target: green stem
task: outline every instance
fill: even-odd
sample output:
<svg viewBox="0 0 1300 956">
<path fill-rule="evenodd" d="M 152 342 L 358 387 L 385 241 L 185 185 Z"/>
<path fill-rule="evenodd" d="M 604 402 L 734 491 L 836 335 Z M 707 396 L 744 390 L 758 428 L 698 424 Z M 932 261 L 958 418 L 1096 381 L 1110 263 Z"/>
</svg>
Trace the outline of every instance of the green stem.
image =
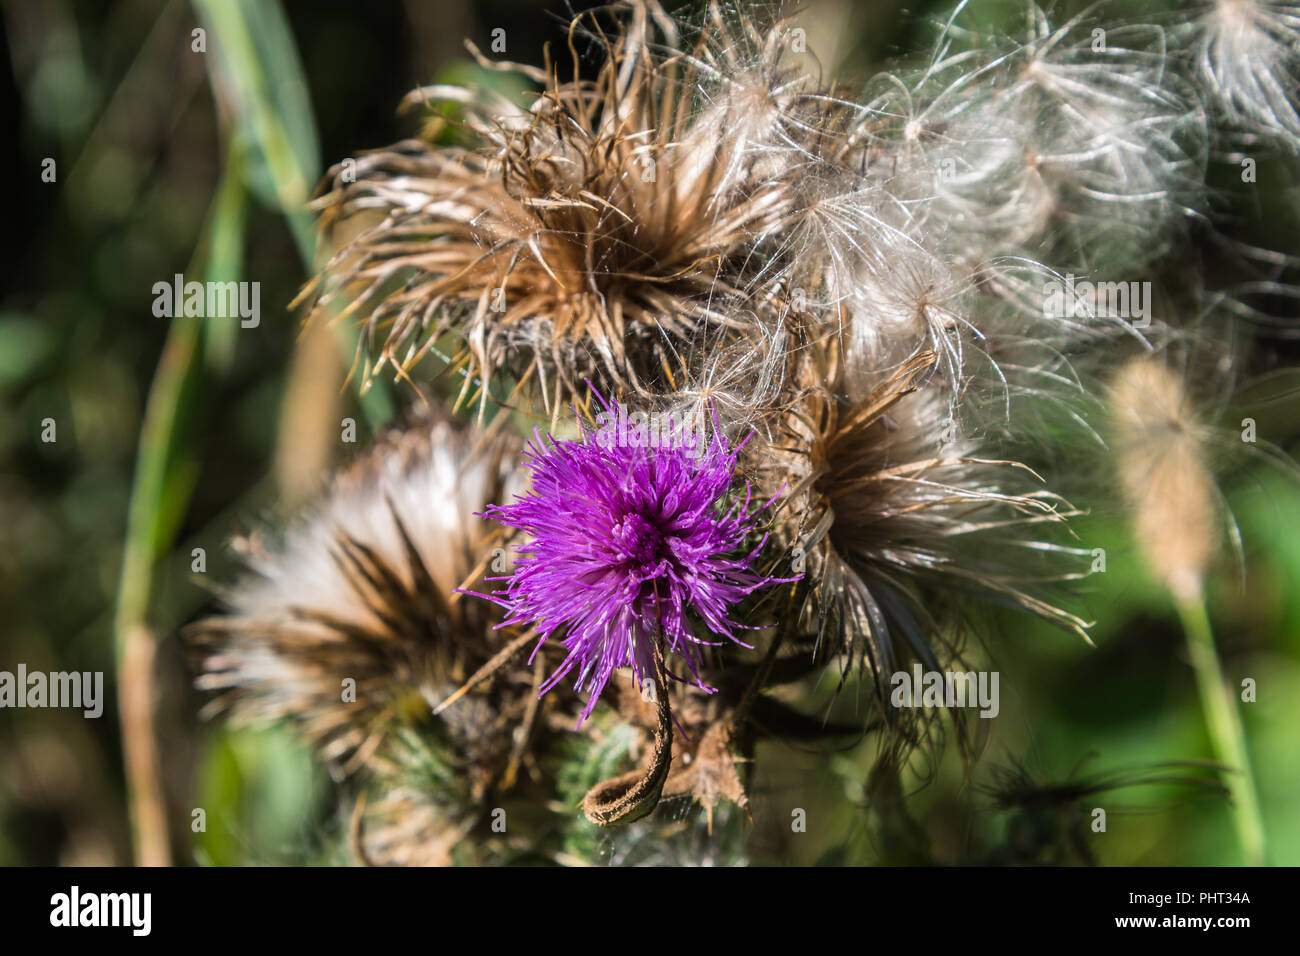
<svg viewBox="0 0 1300 956">
<path fill-rule="evenodd" d="M 1217 759 L 1231 768 L 1228 783 L 1237 835 L 1248 865 L 1263 865 L 1265 861 L 1265 835 L 1255 782 L 1249 758 L 1244 731 L 1232 691 L 1226 682 L 1220 665 L 1209 619 L 1203 599 L 1189 598 L 1177 602 L 1179 615 L 1185 632 L 1206 720 Z"/>
<path fill-rule="evenodd" d="M 182 421 L 196 402 L 195 387 L 209 334 L 202 319 L 178 313 L 172 318 L 144 411 L 130 496 L 114 622 L 116 667 L 128 802 L 130 809 L 135 863 L 139 865 L 167 865 L 171 860 L 156 711 L 157 697 L 154 668 L 157 643 L 149 618 L 156 562 L 173 544 L 177 525 L 163 516 L 165 507 L 182 514 L 188 502 L 188 490 L 176 490 L 175 479 L 192 454 Z M 242 245 L 243 215 L 243 162 L 238 146 L 231 144 L 197 253 L 186 268 L 187 275 L 206 256 L 205 279 L 238 279 L 237 249 Z"/>
<path fill-rule="evenodd" d="M 195 0 L 195 4 L 220 47 L 213 52 L 227 65 L 229 86 L 224 87 L 214 72 L 214 90 L 227 90 L 236 125 L 256 144 L 272 182 L 283 215 L 301 259 L 310 274 L 316 267 L 316 235 L 307 206 L 317 163 L 315 142 L 298 150 L 273 99 L 263 53 L 254 40 L 255 24 L 249 22 L 250 16 L 283 20 L 283 15 L 273 3 L 261 7 L 248 0 Z M 380 426 L 393 419 L 394 406 L 386 385 L 377 380 L 358 392 L 358 400 L 372 428 Z M 352 362 L 360 336 L 356 328 L 334 322 L 334 329 L 345 368 Z M 291 45 L 281 53 L 297 63 L 297 57 Z M 311 157 L 303 155 L 310 147 Z"/>
</svg>

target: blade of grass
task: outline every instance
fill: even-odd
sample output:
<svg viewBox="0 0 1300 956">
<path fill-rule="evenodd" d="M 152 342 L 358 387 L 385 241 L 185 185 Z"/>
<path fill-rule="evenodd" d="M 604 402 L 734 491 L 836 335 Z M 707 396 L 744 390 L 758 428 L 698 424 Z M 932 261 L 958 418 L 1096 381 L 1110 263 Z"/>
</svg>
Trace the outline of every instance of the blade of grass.
<svg viewBox="0 0 1300 956">
<path fill-rule="evenodd" d="M 310 272 L 316 267 L 316 236 L 306 204 L 320 171 L 317 142 L 301 66 L 279 3 L 242 0 L 193 0 L 212 37 L 210 67 L 214 88 L 232 110 L 236 134 L 245 136 L 256 149 L 280 211 L 285 218 L 305 268 Z M 362 408 L 372 428 L 389 422 L 394 406 L 385 383 L 378 382 L 358 393 Z M 359 330 L 349 325 L 330 323 L 339 341 L 342 362 L 349 368 L 357 347 Z"/>
<path fill-rule="evenodd" d="M 145 407 L 130 498 L 114 626 L 121 727 L 135 859 L 139 865 L 169 865 L 171 854 L 156 729 L 154 667 L 156 640 L 148 621 L 156 560 L 170 548 L 176 522 L 164 521 L 164 514 L 184 511 L 185 502 L 167 501 L 167 494 L 188 496 L 188 486 L 172 479 L 186 465 L 181 424 L 196 399 L 195 378 L 199 375 L 207 320 L 175 310 Z M 187 273 L 202 254 L 210 254 L 215 246 L 242 242 L 243 174 L 240 149 L 233 142 L 199 250 Z M 220 257 L 215 262 L 223 271 L 231 269 L 230 261 Z"/>
</svg>

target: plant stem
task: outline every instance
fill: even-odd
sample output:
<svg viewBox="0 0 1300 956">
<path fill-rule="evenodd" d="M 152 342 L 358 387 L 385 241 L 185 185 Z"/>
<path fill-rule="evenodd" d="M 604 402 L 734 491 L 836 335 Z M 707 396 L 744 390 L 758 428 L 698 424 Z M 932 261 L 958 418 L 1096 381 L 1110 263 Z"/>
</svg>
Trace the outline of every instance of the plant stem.
<svg viewBox="0 0 1300 956">
<path fill-rule="evenodd" d="M 170 321 L 163 350 L 149 391 L 138 446 L 129 504 L 114 625 L 120 719 L 135 863 L 142 866 L 166 866 L 172 862 L 158 732 L 158 690 L 155 671 L 158 640 L 149 620 L 156 561 L 173 546 L 176 528 L 162 518 L 167 500 L 178 514 L 186 510 L 189 491 L 175 489 L 174 475 L 192 455 L 183 417 L 200 401 L 194 389 L 210 332 L 201 319 L 178 312 Z M 234 250 L 242 245 L 243 215 L 243 158 L 238 146 L 232 142 L 195 257 L 185 269 L 188 274 L 205 255 L 204 280 L 238 280 L 240 271 Z"/>
<path fill-rule="evenodd" d="M 120 717 L 135 861 L 140 866 L 167 866 L 171 861 L 160 757 L 156 736 L 155 635 L 146 624 L 152 589 L 154 565 L 160 549 L 159 525 L 185 382 L 194 366 L 199 345 L 199 331 L 195 319 L 179 316 L 173 319 L 147 402 L 140 438 L 130 499 L 114 627 Z"/>
<path fill-rule="evenodd" d="M 1186 636 L 1206 720 L 1217 760 L 1229 766 L 1228 788 L 1233 807 L 1233 816 L 1238 838 L 1248 865 L 1264 865 L 1266 857 L 1264 828 L 1243 728 L 1236 706 L 1235 697 L 1225 680 L 1219 661 L 1209 619 L 1203 598 L 1194 597 L 1177 601 L 1178 611 Z"/>
</svg>

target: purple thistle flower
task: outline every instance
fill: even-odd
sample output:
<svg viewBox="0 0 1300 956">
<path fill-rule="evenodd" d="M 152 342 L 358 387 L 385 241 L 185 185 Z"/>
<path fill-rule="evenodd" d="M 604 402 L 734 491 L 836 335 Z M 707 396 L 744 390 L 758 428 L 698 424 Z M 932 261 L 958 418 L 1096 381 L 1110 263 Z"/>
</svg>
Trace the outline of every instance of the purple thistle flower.
<svg viewBox="0 0 1300 956">
<path fill-rule="evenodd" d="M 542 636 L 533 654 L 559 630 L 569 655 L 540 688 L 544 694 L 577 667 L 576 690 L 591 692 L 578 724 L 587 718 L 615 668 L 630 665 L 637 683 L 655 675 L 655 642 L 685 661 L 693 684 L 712 693 L 699 677 L 701 646 L 723 643 L 698 637 L 691 619 L 696 617 L 711 633 L 748 647 L 734 635 L 737 628 L 750 629 L 728 618 L 728 611 L 747 594 L 782 579 L 761 576 L 750 569 L 767 536 L 749 553 L 736 553 L 767 505 L 752 510 L 748 484 L 744 500 L 726 504 L 740 446 L 732 450 L 717 428 L 710 444 L 670 441 L 631 446 L 607 426 L 595 433 L 584 428 L 581 441 L 545 440 L 536 432 L 523 457 L 532 474 L 531 489 L 507 506 L 490 505 L 484 515 L 527 533 L 531 540 L 519 550 L 521 558 L 505 589 L 486 596 L 510 611 L 502 625 L 535 626 Z M 605 404 L 609 418 L 625 422 L 616 403 Z M 674 680 L 687 679 L 667 671 Z"/>
</svg>

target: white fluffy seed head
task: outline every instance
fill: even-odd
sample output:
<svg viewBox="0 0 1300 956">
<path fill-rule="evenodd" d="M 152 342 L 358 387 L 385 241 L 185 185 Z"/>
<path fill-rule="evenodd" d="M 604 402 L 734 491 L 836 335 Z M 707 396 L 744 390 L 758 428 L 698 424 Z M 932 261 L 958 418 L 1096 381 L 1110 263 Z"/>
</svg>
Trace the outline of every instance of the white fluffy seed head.
<svg viewBox="0 0 1300 956">
<path fill-rule="evenodd" d="M 1267 135 L 1294 152 L 1300 151 L 1300 113 L 1298 109 L 1296 77 L 1300 62 L 1300 6 L 1269 0 L 1214 0 L 1203 5 L 1195 22 L 1196 40 L 1194 51 L 1198 74 L 1226 120 L 1243 131 Z"/>
<path fill-rule="evenodd" d="M 237 720 L 257 723 L 290 720 L 336 771 L 346 775 L 383 757 L 388 728 L 401 726 L 407 716 L 421 714 L 453 689 L 452 672 L 491 655 L 496 640 L 484 602 L 460 602 L 455 589 L 473 586 L 483 573 L 492 528 L 475 514 L 506 494 L 514 470 L 502 442 L 486 442 L 442 419 L 392 434 L 334 480 L 322 501 L 270 542 L 258 534 L 241 542 L 250 571 L 225 594 L 229 612 L 197 622 L 188 631 L 201 671 L 196 685 L 215 694 L 212 709 L 229 710 Z M 341 707 L 345 680 L 351 680 L 356 705 Z"/>
</svg>

